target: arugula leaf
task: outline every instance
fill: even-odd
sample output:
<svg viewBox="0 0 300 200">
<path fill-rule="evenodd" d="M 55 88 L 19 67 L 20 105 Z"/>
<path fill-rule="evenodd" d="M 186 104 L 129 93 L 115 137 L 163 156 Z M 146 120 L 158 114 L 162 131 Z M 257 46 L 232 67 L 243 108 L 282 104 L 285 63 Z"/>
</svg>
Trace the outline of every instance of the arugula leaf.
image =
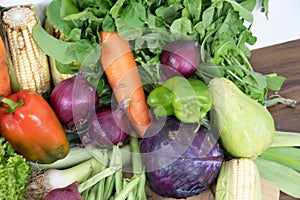
<svg viewBox="0 0 300 200">
<path fill-rule="evenodd" d="M 251 23 L 253 23 L 253 16 L 251 12 L 251 11 L 248 10 L 241 5 L 243 4 L 240 4 L 237 2 L 233 0 L 224 0 L 230 3 L 235 11 L 237 11 L 242 18 Z"/>
<path fill-rule="evenodd" d="M 254 44 L 256 42 L 257 38 L 252 35 L 251 31 L 250 31 L 247 29 L 246 29 L 242 31 L 238 37 L 238 41 L 237 45 L 241 52 L 242 51 L 243 53 L 247 58 L 251 56 L 251 53 L 247 45 L 245 44 Z"/>
<path fill-rule="evenodd" d="M 240 5 L 249 11 L 252 12 L 256 6 L 256 1 L 250 0 L 245 0 L 241 2 L 240 1 Z"/>
<path fill-rule="evenodd" d="M 191 22 L 196 23 L 200 21 L 202 12 L 203 2 L 200 0 L 184 0 L 183 4 L 185 8 L 184 8 L 182 16 L 184 16 L 188 17 L 193 21 Z M 183 13 L 186 12 L 186 14 Z"/>
<path fill-rule="evenodd" d="M 283 84 L 286 79 L 287 78 L 282 76 L 278 76 L 275 74 L 268 74 L 270 75 L 266 75 L 267 87 L 270 89 L 274 91 L 279 91 Z"/>
<path fill-rule="evenodd" d="M 191 21 L 187 18 L 186 17 L 182 17 L 182 18 L 174 20 L 173 23 L 172 23 L 170 28 L 171 32 L 176 33 L 180 33 L 185 35 L 189 35 L 187 34 L 192 33 L 192 25 Z"/>
<path fill-rule="evenodd" d="M 262 0 L 261 3 L 262 8 L 261 6 L 261 12 L 264 12 L 266 17 L 267 17 L 268 20 L 269 9 L 269 5 L 268 7 L 269 3 L 269 0 Z"/>
<path fill-rule="evenodd" d="M 224 15 L 224 20 L 221 24 L 220 28 L 218 29 L 216 34 L 219 35 L 225 33 L 229 34 L 231 38 L 232 37 L 234 39 L 236 38 L 237 34 L 239 34 L 241 30 L 245 29 L 243 25 L 243 21 L 241 20 L 239 14 L 232 10 L 228 10 L 226 15 Z"/>
<path fill-rule="evenodd" d="M 172 5 L 158 7 L 155 11 L 156 16 L 160 18 L 164 21 L 169 25 L 175 20 L 179 18 L 178 16 L 180 15 L 179 12 L 182 7 L 178 4 L 170 4 Z"/>
<path fill-rule="evenodd" d="M 215 7 L 213 6 L 211 7 L 210 7 L 203 12 L 203 17 L 202 15 L 203 23 L 204 28 L 206 28 L 213 22 L 214 18 Z"/>
<path fill-rule="evenodd" d="M 218 40 L 216 40 L 213 42 L 214 52 L 214 59 L 216 60 L 220 57 L 225 56 L 229 54 L 228 51 L 231 51 L 236 50 L 236 52 L 238 48 L 236 44 L 234 39 L 228 34 L 224 32 L 218 38 Z"/>
<path fill-rule="evenodd" d="M 265 76 L 264 76 L 260 73 L 252 71 L 249 71 L 249 75 L 253 78 L 254 81 L 255 79 L 255 82 L 258 86 L 262 88 L 266 88 L 267 87 L 266 78 Z"/>
</svg>

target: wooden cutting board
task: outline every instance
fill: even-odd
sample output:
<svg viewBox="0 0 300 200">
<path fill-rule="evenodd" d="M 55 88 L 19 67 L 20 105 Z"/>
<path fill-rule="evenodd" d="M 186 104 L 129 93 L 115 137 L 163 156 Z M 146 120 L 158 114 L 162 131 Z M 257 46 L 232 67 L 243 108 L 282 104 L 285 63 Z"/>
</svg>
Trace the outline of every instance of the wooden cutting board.
<svg viewBox="0 0 300 200">
<path fill-rule="evenodd" d="M 295 108 L 289 108 L 283 105 L 278 105 L 268 108 L 273 116 L 277 130 L 287 131 L 300 132 L 300 39 L 293 41 L 289 42 L 264 48 L 259 49 L 252 51 L 252 55 L 250 61 L 255 71 L 260 72 L 264 74 L 273 73 L 286 77 L 286 80 L 280 92 L 279 93 L 282 97 L 292 99 L 298 101 Z M 270 93 L 269 96 L 275 93 Z"/>
</svg>

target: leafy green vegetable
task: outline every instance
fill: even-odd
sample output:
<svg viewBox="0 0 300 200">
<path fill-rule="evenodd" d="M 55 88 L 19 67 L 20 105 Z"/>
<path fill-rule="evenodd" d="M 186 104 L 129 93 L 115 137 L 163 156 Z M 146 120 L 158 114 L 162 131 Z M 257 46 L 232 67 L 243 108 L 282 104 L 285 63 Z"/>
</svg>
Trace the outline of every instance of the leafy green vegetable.
<svg viewBox="0 0 300 200">
<path fill-rule="evenodd" d="M 57 39 L 53 37 L 45 31 L 41 25 L 36 25 L 33 29 L 34 38 L 37 43 L 42 50 L 49 53 L 47 54 L 52 57 L 53 57 L 58 61 L 63 64 L 68 64 L 75 60 L 76 59 L 76 55 L 75 50 L 76 52 L 76 47 L 74 43 L 72 42 L 65 42 L 61 40 Z M 52 46 L 55 46 L 55 51 L 52 50 Z"/>
<path fill-rule="evenodd" d="M 67 21 L 61 18 L 60 11 L 61 10 L 56 8 L 60 8 L 62 6 L 62 2 L 60 1 L 54 0 L 56 1 L 51 1 L 48 6 L 49 9 L 46 10 L 46 15 L 49 20 L 61 33 L 61 34 L 68 35 L 70 32 L 75 26 L 75 24 L 71 21 Z M 52 8 L 54 9 L 51 9 Z"/>
<path fill-rule="evenodd" d="M 262 0 L 261 3 L 261 11 L 262 13 L 263 11 L 268 19 L 269 10 L 269 6 L 268 8 L 269 2 L 269 0 Z"/>
<path fill-rule="evenodd" d="M 0 192 L 0 199 L 15 200 L 21 200 L 23 199 L 22 195 L 25 189 L 25 187 L 28 182 L 30 178 L 32 169 L 23 156 L 15 152 L 11 145 L 1 137 L 0 140 L 0 185 L 1 183 Z"/>
<path fill-rule="evenodd" d="M 159 56 L 167 42 L 179 39 L 190 39 L 197 40 L 201 50 L 201 57 L 202 63 L 207 63 L 211 66 L 223 66 L 227 68 L 215 67 L 219 74 L 232 80 L 245 93 L 264 105 L 268 90 L 279 90 L 284 80 L 284 77 L 268 77 L 253 71 L 249 58 L 251 53 L 248 47 L 256 42 L 256 37 L 252 35 L 251 28 L 253 21 L 252 13 L 258 0 L 212 0 L 170 0 L 166 1 L 156 0 L 143 1 L 135 0 L 87 0 L 54 0 L 47 7 L 47 16 L 52 25 L 67 36 L 65 41 L 75 44 L 75 52 L 69 51 L 76 59 L 79 64 L 100 44 L 99 31 L 112 31 L 116 29 L 123 38 L 130 41 L 139 68 L 145 76 L 142 76 L 142 82 L 147 83 L 152 80 L 153 84 L 147 84 L 146 90 L 151 91 L 153 88 L 147 86 L 154 86 L 162 80 L 157 80 L 157 68 L 152 66 L 160 63 Z M 268 12 L 268 0 L 263 0 L 261 4 L 264 12 Z M 58 48 L 54 47 L 45 54 L 52 55 L 56 60 L 56 54 L 52 53 Z M 203 71 L 199 70 L 198 77 L 205 79 Z M 97 56 L 91 63 L 97 63 L 101 56 Z M 69 63 L 60 61 L 68 69 Z M 212 70 L 208 70 L 205 74 L 211 76 Z"/>
</svg>

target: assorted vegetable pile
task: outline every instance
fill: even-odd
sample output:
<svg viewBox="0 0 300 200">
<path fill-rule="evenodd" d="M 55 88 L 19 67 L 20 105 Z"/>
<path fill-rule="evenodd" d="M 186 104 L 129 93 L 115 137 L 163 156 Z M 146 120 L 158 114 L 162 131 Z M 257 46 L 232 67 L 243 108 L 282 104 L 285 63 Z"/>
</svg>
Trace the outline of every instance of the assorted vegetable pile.
<svg viewBox="0 0 300 200">
<path fill-rule="evenodd" d="M 248 45 L 254 44 L 256 40 L 251 31 L 253 20 L 252 12 L 259 2 L 252 0 L 170 0 L 166 1 L 154 0 L 141 1 L 111 0 L 54 0 L 47 4 L 45 25 L 41 23 L 34 5 L 13 6 L 1 9 L 0 75 L 0 169 L 1 179 L 0 197 L 7 199 L 40 199 L 53 200 L 73 199 L 80 200 L 87 199 L 142 200 L 147 199 L 146 188 L 150 188 L 157 196 L 179 199 L 195 196 L 216 185 L 215 200 L 231 199 L 260 200 L 262 196 L 260 177 L 275 183 L 280 190 L 296 198 L 300 198 L 299 188 L 300 178 L 300 134 L 275 130 L 274 121 L 267 107 L 277 102 L 267 99 L 268 90 L 279 91 L 286 77 L 275 74 L 262 74 L 254 71 L 249 60 L 251 54 Z M 259 1 L 263 13 L 268 14 L 268 0 Z M 49 62 L 43 62 L 46 56 Z"/>
</svg>

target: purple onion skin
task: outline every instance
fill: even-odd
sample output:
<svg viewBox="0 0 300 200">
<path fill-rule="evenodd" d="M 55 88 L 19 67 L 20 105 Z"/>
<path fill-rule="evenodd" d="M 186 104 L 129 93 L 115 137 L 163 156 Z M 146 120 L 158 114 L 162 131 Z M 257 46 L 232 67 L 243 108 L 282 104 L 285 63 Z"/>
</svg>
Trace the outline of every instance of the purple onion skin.
<svg viewBox="0 0 300 200">
<path fill-rule="evenodd" d="M 105 149 L 114 147 L 112 145 L 120 145 L 126 144 L 129 138 L 130 122 L 126 116 L 125 109 L 120 105 L 117 109 L 113 111 L 112 109 L 108 108 L 102 108 L 98 110 L 96 116 L 90 121 L 89 128 L 82 140 L 84 145 L 91 144 L 96 147 Z"/>
<path fill-rule="evenodd" d="M 181 74 L 185 77 L 189 77 L 195 73 L 200 63 L 200 54 L 199 50 L 196 45 L 196 41 L 194 40 L 177 40 L 167 44 L 162 52 L 160 59 L 162 65 L 164 65 L 168 66 L 172 69 Z"/>
<path fill-rule="evenodd" d="M 61 122 L 66 129 L 70 130 L 74 129 L 75 124 L 79 126 L 79 123 L 84 123 L 88 121 L 95 113 L 99 103 L 99 99 L 98 94 L 93 86 L 89 84 L 82 73 L 80 73 L 72 77 L 64 80 L 57 84 L 53 90 L 50 96 L 50 103 L 54 111 Z"/>
<path fill-rule="evenodd" d="M 84 200 L 82 196 L 80 194 L 78 190 L 78 187 L 79 183 L 77 182 L 75 182 L 70 185 L 66 187 L 62 188 L 58 188 L 51 191 L 46 195 L 45 200 Z"/>
<path fill-rule="evenodd" d="M 145 134 L 145 136 L 141 143 L 141 149 L 143 164 L 145 165 L 147 178 L 150 187 L 154 192 L 163 197 L 170 198 L 185 198 L 199 194 L 211 185 L 219 173 L 224 157 L 223 153 L 218 144 L 210 142 L 204 139 L 206 134 L 208 133 L 207 128 L 201 126 L 196 134 L 194 131 L 197 126 L 196 124 L 183 124 L 173 117 L 168 117 L 164 126 L 162 126 L 162 121 L 154 122 L 148 129 Z M 162 152 L 156 154 L 153 152 L 164 149 Z M 175 138 L 173 137 L 175 132 L 177 134 Z M 149 135 L 155 135 L 151 137 L 146 137 Z M 201 154 L 207 152 L 203 155 Z"/>
</svg>

